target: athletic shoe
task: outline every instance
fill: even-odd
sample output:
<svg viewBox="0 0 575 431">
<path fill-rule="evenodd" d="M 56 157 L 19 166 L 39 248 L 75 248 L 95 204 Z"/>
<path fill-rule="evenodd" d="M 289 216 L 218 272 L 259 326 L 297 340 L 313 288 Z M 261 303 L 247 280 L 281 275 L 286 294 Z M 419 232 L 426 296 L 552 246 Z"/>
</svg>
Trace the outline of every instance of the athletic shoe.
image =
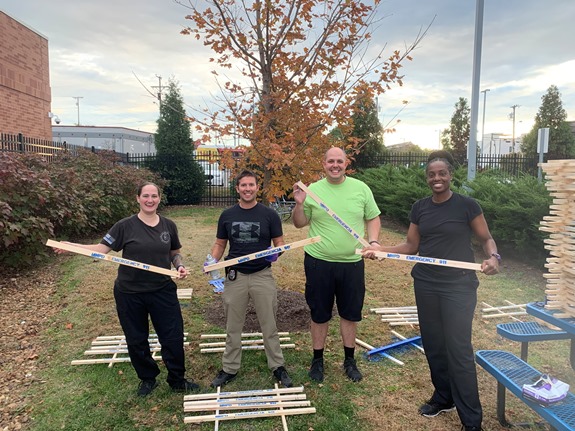
<svg viewBox="0 0 575 431">
<path fill-rule="evenodd" d="M 272 372 L 277 381 L 281 383 L 284 387 L 288 388 L 293 386 L 293 383 L 286 370 L 285 367 L 281 366 Z"/>
<path fill-rule="evenodd" d="M 354 382 L 358 382 L 363 379 L 361 378 L 363 377 L 361 373 L 358 369 L 354 358 L 346 358 L 343 363 L 343 367 L 348 378 Z"/>
<path fill-rule="evenodd" d="M 201 387 L 196 383 L 191 380 L 184 379 L 181 383 L 179 383 L 171 386 L 172 391 L 175 392 L 184 392 L 188 393 L 189 392 L 198 391 Z"/>
<path fill-rule="evenodd" d="M 324 378 L 324 365 L 323 358 L 315 358 L 317 359 L 313 359 L 308 374 L 310 378 L 314 381 L 318 382 L 322 382 Z"/>
<path fill-rule="evenodd" d="M 484 430 L 480 427 L 472 426 L 468 426 L 462 425 L 461 431 L 482 431 Z"/>
<path fill-rule="evenodd" d="M 158 384 L 155 379 L 151 380 L 142 380 L 139 385 L 137 393 L 138 396 L 144 397 L 150 394 L 158 385 Z"/>
<path fill-rule="evenodd" d="M 223 386 L 235 378 L 237 374 L 230 374 L 222 370 L 220 370 L 214 380 L 212 381 L 211 386 L 214 387 Z"/>
<path fill-rule="evenodd" d="M 447 412 L 451 411 L 455 409 L 454 403 L 444 404 L 436 402 L 431 399 L 428 402 L 419 407 L 419 413 L 426 417 L 434 417 L 440 414 L 440 413 Z"/>
</svg>

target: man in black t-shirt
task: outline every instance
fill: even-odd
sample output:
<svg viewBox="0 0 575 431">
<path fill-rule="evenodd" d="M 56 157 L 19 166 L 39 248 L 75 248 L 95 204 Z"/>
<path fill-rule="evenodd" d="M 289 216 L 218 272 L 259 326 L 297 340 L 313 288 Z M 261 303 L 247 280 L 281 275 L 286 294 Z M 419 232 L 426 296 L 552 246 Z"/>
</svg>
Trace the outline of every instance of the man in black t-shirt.
<svg viewBox="0 0 575 431">
<path fill-rule="evenodd" d="M 222 296 L 226 317 L 226 345 L 222 361 L 222 368 L 211 384 L 214 387 L 223 386 L 235 377 L 241 365 L 242 348 L 241 343 L 241 334 L 243 330 L 248 303 L 252 299 L 261 328 L 268 365 L 277 381 L 286 387 L 292 387 L 292 382 L 285 368 L 285 363 L 281 349 L 276 322 L 277 302 L 277 287 L 271 271 L 271 262 L 277 259 L 277 254 L 270 257 L 251 260 L 226 268 L 225 288 Z M 250 171 L 243 171 L 236 180 L 236 189 L 240 197 L 239 203 L 224 211 L 219 218 L 216 239 L 210 254 L 218 261 L 222 258 L 228 242 L 230 246 L 226 259 L 236 258 L 269 248 L 272 241 L 275 248 L 284 245 L 283 232 L 280 218 L 274 210 L 261 204 L 256 201 L 259 188 L 255 174 Z"/>
</svg>

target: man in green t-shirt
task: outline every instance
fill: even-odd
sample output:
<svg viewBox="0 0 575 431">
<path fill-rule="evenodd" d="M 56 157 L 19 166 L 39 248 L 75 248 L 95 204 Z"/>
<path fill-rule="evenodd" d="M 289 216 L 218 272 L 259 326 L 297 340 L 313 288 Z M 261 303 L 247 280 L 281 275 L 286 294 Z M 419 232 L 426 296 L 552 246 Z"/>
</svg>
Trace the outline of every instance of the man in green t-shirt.
<svg viewBox="0 0 575 431">
<path fill-rule="evenodd" d="M 358 241 L 337 223 L 327 212 L 311 199 L 306 199 L 306 193 L 295 184 L 294 189 L 294 199 L 296 203 L 292 213 L 293 224 L 297 229 L 309 225 L 308 237 L 320 235 L 323 241 L 305 246 L 304 268 L 306 276 L 305 297 L 311 313 L 311 332 L 314 354 L 309 373 L 311 380 L 323 382 L 324 374 L 323 354 L 334 303 L 336 303 L 340 320 L 340 330 L 344 347 L 344 360 L 343 367 L 347 376 L 353 381 L 360 381 L 362 377 L 354 358 L 357 323 L 361 320 L 365 291 L 364 263 L 361 256 L 355 254 L 355 249 L 360 247 Z M 365 183 L 345 175 L 349 162 L 343 149 L 333 147 L 326 152 L 323 162 L 325 177 L 309 186 L 309 189 L 319 196 L 324 204 L 362 236 L 366 230 L 369 243 L 377 243 L 381 226 L 379 217 L 380 213 L 371 191 Z"/>
</svg>

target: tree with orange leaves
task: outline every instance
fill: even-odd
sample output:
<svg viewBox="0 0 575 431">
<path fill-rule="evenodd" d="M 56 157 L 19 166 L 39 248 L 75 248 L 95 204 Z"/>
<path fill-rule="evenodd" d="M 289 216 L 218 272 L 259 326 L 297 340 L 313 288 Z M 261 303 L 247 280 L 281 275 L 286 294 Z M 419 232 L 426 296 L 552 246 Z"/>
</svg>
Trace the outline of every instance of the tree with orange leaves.
<svg viewBox="0 0 575 431">
<path fill-rule="evenodd" d="M 345 137 L 350 135 L 354 102 L 359 91 L 368 91 L 371 96 L 385 92 L 393 84 L 402 85 L 401 65 L 425 34 L 420 32 L 413 43 L 402 51 L 396 50 L 385 58 L 381 47 L 373 51 L 369 43 L 373 43 L 370 29 L 377 21 L 376 12 L 381 0 L 374 0 L 371 5 L 361 1 L 341 0 L 211 0 L 186 4 L 180 3 L 192 11 L 187 17 L 194 24 L 181 32 L 204 42 L 216 55 L 211 61 L 224 71 L 239 68 L 241 75 L 222 79 L 217 71 L 213 71 L 221 91 L 218 109 L 205 118 L 191 118 L 207 141 L 212 132 L 224 137 L 235 133 L 248 144 L 240 165 L 256 170 L 262 175 L 264 193 L 269 200 L 288 191 L 296 180 L 315 181 L 321 173 L 321 158 L 330 145 L 328 134 L 329 129 L 337 126 Z M 350 149 L 359 144 L 352 139 L 346 144 Z"/>
</svg>

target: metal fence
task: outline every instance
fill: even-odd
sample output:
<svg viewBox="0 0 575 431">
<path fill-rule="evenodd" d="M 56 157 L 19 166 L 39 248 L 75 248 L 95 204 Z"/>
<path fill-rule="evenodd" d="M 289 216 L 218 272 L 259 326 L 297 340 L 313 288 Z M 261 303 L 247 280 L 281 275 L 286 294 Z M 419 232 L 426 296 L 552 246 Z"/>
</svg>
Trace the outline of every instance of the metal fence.
<svg viewBox="0 0 575 431">
<path fill-rule="evenodd" d="M 200 204 L 214 206 L 230 206 L 238 200 L 232 183 L 233 179 L 230 171 L 220 167 L 220 156 L 210 153 L 191 157 L 203 167 L 206 177 L 206 190 Z M 89 148 L 45 140 L 25 137 L 21 134 L 2 134 L 0 136 L 0 151 L 37 153 L 50 158 L 65 151 L 77 155 L 81 149 L 86 149 L 96 152 L 101 151 L 93 147 Z M 537 176 L 538 172 L 537 165 L 539 161 L 538 156 L 522 156 L 515 154 L 500 155 L 479 155 L 477 159 L 477 172 L 492 170 L 507 178 L 513 178 L 523 174 Z M 419 152 L 395 153 L 390 152 L 380 157 L 370 160 L 369 167 L 376 167 L 388 164 L 409 167 L 417 166 L 424 167 L 427 161 L 428 154 Z M 148 166 L 149 162 L 155 159 L 156 155 L 152 153 L 115 153 L 117 157 L 117 162 L 141 168 Z"/>
</svg>

